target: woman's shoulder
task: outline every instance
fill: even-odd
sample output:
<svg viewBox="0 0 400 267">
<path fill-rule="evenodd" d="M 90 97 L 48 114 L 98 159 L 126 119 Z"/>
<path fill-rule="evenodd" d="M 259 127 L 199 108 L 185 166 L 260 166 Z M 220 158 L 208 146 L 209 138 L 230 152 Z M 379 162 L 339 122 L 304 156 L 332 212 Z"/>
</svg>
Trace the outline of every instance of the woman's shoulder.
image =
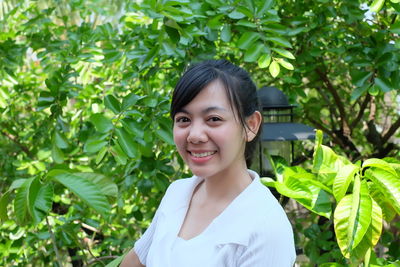
<svg viewBox="0 0 400 267">
<path fill-rule="evenodd" d="M 191 194 L 194 188 L 199 182 L 199 178 L 195 176 L 188 178 L 184 178 L 176 180 L 170 184 L 166 191 L 160 206 L 161 209 L 165 211 L 172 209 L 175 209 L 183 205 L 186 205 L 190 199 Z"/>
</svg>

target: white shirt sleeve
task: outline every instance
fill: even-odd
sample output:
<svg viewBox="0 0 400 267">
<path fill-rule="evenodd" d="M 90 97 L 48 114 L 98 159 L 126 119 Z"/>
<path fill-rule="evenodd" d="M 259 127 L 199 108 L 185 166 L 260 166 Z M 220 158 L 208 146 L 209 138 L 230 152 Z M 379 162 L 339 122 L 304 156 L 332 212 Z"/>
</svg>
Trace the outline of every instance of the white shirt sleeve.
<svg viewBox="0 0 400 267">
<path fill-rule="evenodd" d="M 158 216 L 158 212 L 157 211 L 150 225 L 143 235 L 142 235 L 140 239 L 136 241 L 134 246 L 134 250 L 138 257 L 140 261 L 143 265 L 146 265 L 146 260 L 149 250 L 150 247 L 152 243 L 153 237 L 157 227 Z"/>
<path fill-rule="evenodd" d="M 252 237 L 247 248 L 243 252 L 238 261 L 238 267 L 292 267 L 294 264 L 296 256 L 291 229 L 286 229 L 283 227 L 277 227 L 277 229 L 272 229 L 267 232 Z"/>
</svg>

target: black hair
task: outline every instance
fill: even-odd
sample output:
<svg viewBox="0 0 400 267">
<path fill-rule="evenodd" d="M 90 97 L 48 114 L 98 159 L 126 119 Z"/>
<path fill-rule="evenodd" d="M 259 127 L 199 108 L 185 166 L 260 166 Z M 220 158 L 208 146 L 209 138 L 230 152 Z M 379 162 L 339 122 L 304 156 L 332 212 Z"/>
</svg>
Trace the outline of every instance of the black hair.
<svg viewBox="0 0 400 267">
<path fill-rule="evenodd" d="M 189 67 L 179 80 L 175 88 L 173 93 L 170 113 L 172 120 L 181 109 L 188 104 L 207 86 L 212 82 L 218 80 L 224 85 L 232 110 L 236 111 L 243 129 L 247 127 L 245 119 L 260 109 L 255 85 L 250 76 L 245 70 L 237 66 L 226 60 L 207 60 Z M 246 143 L 245 152 L 245 158 L 247 166 L 251 166 L 252 157 L 261 132 L 261 127 L 256 136 L 252 141 Z"/>
</svg>

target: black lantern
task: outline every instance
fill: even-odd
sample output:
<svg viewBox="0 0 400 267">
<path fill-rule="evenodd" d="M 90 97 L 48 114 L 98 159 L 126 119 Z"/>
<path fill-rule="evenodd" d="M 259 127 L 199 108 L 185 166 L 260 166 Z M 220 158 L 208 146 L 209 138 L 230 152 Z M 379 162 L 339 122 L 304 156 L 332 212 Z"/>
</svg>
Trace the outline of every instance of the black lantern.
<svg viewBox="0 0 400 267">
<path fill-rule="evenodd" d="M 281 91 L 275 87 L 263 87 L 258 91 L 258 95 L 262 111 L 264 122 L 262 126 L 262 130 L 258 152 L 258 160 L 260 175 L 263 176 L 270 174 L 272 171 L 271 160 L 271 156 L 279 156 L 283 158 L 289 163 L 293 162 L 294 156 L 294 145 L 293 141 L 300 140 L 315 139 L 315 129 L 304 124 L 293 122 L 293 109 L 296 105 L 290 105 L 288 102 L 287 96 Z"/>
</svg>

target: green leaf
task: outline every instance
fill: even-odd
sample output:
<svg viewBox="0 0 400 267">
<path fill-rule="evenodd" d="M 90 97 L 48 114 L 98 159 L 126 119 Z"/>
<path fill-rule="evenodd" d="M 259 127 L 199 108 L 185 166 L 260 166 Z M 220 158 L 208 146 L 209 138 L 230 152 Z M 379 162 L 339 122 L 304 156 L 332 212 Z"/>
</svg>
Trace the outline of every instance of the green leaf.
<svg viewBox="0 0 400 267">
<path fill-rule="evenodd" d="M 365 169 L 370 168 L 368 167 L 373 167 L 385 170 L 389 172 L 395 176 L 397 176 L 397 172 L 396 171 L 392 166 L 392 164 L 384 160 L 376 158 L 372 158 L 365 160 L 362 165 L 362 168 Z"/>
<path fill-rule="evenodd" d="M 297 201 L 305 207 L 311 211 L 317 214 L 325 217 L 329 219 L 331 215 L 331 203 L 330 198 L 328 193 L 321 189 L 326 187 L 324 185 L 315 180 L 315 176 L 300 169 L 286 168 L 283 173 L 284 179 L 283 183 L 276 181 L 271 184 L 271 181 L 266 180 L 262 180 L 265 185 L 270 186 L 274 186 L 280 194 L 284 195 L 293 199 Z"/>
<path fill-rule="evenodd" d="M 104 100 L 104 102 L 105 106 L 109 109 L 115 114 L 117 114 L 121 112 L 121 106 L 118 100 L 112 95 L 107 95 Z"/>
<path fill-rule="evenodd" d="M 341 199 L 336 208 L 334 214 L 334 228 L 338 244 L 344 257 L 350 258 L 352 247 L 359 244 L 369 228 L 371 223 L 372 201 L 368 193 L 368 190 L 364 182 L 360 187 L 360 193 L 358 197 L 351 194 L 347 195 Z"/>
<path fill-rule="evenodd" d="M 325 262 L 327 263 L 323 263 L 318 266 L 321 267 L 347 267 L 343 265 L 342 264 L 330 262 Z"/>
<path fill-rule="evenodd" d="M 117 163 L 121 165 L 125 165 L 127 162 L 128 158 L 124 151 L 121 148 L 117 143 L 115 146 L 111 147 L 110 152 L 114 157 Z"/>
<path fill-rule="evenodd" d="M 54 143 L 52 147 L 52 155 L 53 161 L 59 164 L 63 163 L 64 159 L 64 154 L 61 150 L 61 149 L 56 146 L 55 143 Z"/>
<path fill-rule="evenodd" d="M 136 104 L 138 100 L 139 100 L 144 97 L 141 97 L 133 93 L 131 93 L 129 94 L 123 98 L 122 105 L 122 109 L 125 110 L 131 107 Z"/>
<path fill-rule="evenodd" d="M 359 196 L 359 200 L 354 200 L 357 198 L 355 194 L 358 194 L 358 190 L 353 189 L 353 199 L 352 208 L 349 220 L 350 224 L 348 234 L 352 234 L 352 240 L 350 240 L 349 245 L 351 245 L 351 249 L 354 249 L 361 241 L 367 231 L 369 226 L 371 222 L 372 204 L 372 200 L 369 194 L 368 188 L 366 182 L 367 181 L 362 181 L 360 185 Z M 356 177 L 355 184 L 356 184 L 358 179 Z M 354 226 L 350 225 L 354 223 Z"/>
<path fill-rule="evenodd" d="M 398 175 L 384 169 L 372 167 L 365 171 L 365 176 L 374 182 L 377 187 L 382 194 L 388 199 L 397 213 L 400 214 L 400 179 Z"/>
<path fill-rule="evenodd" d="M 279 37 L 276 36 L 272 37 L 266 37 L 265 39 L 266 41 L 270 41 L 278 45 L 288 48 L 292 48 L 292 46 L 288 40 L 282 37 Z"/>
<path fill-rule="evenodd" d="M 92 122 L 98 131 L 102 133 L 105 133 L 109 131 L 113 128 L 113 125 L 111 120 L 100 113 L 95 113 L 97 114 L 92 114 L 90 118 L 90 122 Z"/>
<path fill-rule="evenodd" d="M 126 252 L 122 255 L 115 259 L 111 262 L 106 265 L 106 267 L 116 267 L 120 266 L 120 264 L 125 257 L 126 255 L 126 254 L 130 251 Z"/>
<path fill-rule="evenodd" d="M 241 49 L 247 50 L 253 43 L 257 41 L 260 37 L 259 33 L 253 32 L 247 31 L 249 32 L 245 32 L 238 41 L 237 46 Z"/>
<path fill-rule="evenodd" d="M 163 129 L 157 129 L 156 132 L 157 136 L 161 138 L 162 140 L 171 145 L 175 145 L 173 138 L 172 132 L 171 131 L 167 131 Z"/>
<path fill-rule="evenodd" d="M 363 86 L 366 81 L 372 76 L 373 72 L 357 71 L 353 71 L 352 73 L 351 71 L 352 81 L 357 87 L 359 87 Z"/>
<path fill-rule="evenodd" d="M 111 207 L 105 195 L 101 191 L 99 187 L 87 179 L 74 174 L 66 173 L 62 173 L 54 176 L 52 178 L 66 187 L 72 192 L 79 198 L 92 208 L 99 213 L 104 216 L 109 214 Z"/>
<path fill-rule="evenodd" d="M 40 222 L 41 220 L 39 214 L 36 213 L 35 208 L 35 201 L 38 195 L 40 187 L 40 181 L 36 178 L 30 183 L 29 187 L 27 199 L 28 212 L 33 220 L 34 224 L 36 224 Z"/>
<path fill-rule="evenodd" d="M 388 92 L 392 90 L 393 89 L 390 84 L 390 82 L 382 78 L 375 78 L 375 80 L 374 80 L 376 85 L 380 88 L 382 92 Z"/>
<path fill-rule="evenodd" d="M 295 59 L 294 55 L 290 52 L 286 50 L 279 48 L 270 48 L 274 51 L 280 55 L 289 59 Z"/>
<path fill-rule="evenodd" d="M 88 180 L 89 181 L 98 186 L 98 187 L 104 195 L 116 198 L 118 197 L 118 188 L 116 184 L 110 179 L 104 175 L 96 173 L 93 173 L 83 172 L 81 173 L 74 173 L 74 175 L 81 177 Z"/>
<path fill-rule="evenodd" d="M 385 0 L 374 0 L 370 6 L 370 11 L 372 11 L 378 13 L 382 8 L 385 2 Z"/>
<path fill-rule="evenodd" d="M 121 147 L 126 154 L 131 158 L 135 158 L 138 156 L 138 152 L 137 145 L 133 140 L 136 139 L 128 133 L 124 128 L 116 128 L 116 134 L 118 137 L 118 142 Z"/>
<path fill-rule="evenodd" d="M 256 42 L 247 49 L 244 55 L 244 61 L 247 62 L 254 62 L 258 59 L 264 48 L 264 46 L 262 43 Z"/>
<path fill-rule="evenodd" d="M 144 137 L 144 133 L 143 128 L 137 121 L 130 118 L 124 118 L 121 122 L 124 128 L 132 134 L 138 137 L 138 138 L 142 138 Z"/>
<path fill-rule="evenodd" d="M 269 67 L 269 71 L 273 78 L 277 77 L 279 75 L 280 69 L 279 65 L 276 61 L 272 61 L 272 62 Z"/>
<path fill-rule="evenodd" d="M 400 21 L 398 21 L 394 23 L 390 26 L 390 31 L 397 34 L 400 34 Z M 399 1 L 400 3 L 400 0 L 398 0 Z"/>
<path fill-rule="evenodd" d="M 381 235 L 382 229 L 382 212 L 379 206 L 376 202 L 372 201 L 371 223 L 363 238 L 356 248 L 354 248 L 351 253 L 351 257 L 356 259 L 360 261 L 364 258 L 368 250 L 374 247 L 377 243 Z"/>
<path fill-rule="evenodd" d="M 56 144 L 58 148 L 63 149 L 65 149 L 69 147 L 69 146 L 68 142 L 66 138 L 63 134 L 56 130 L 54 136 L 55 140 L 55 144 Z"/>
<path fill-rule="evenodd" d="M 224 24 L 224 25 L 221 31 L 221 40 L 225 42 L 229 42 L 231 39 L 231 28 L 230 24 Z"/>
<path fill-rule="evenodd" d="M 5 88 L 0 88 L 0 108 L 6 108 L 8 105 L 7 100 L 9 99 L 9 95 L 7 89 Z"/>
<path fill-rule="evenodd" d="M 263 54 L 258 60 L 258 66 L 261 68 L 267 68 L 270 64 L 271 60 L 271 56 L 268 54 Z"/>
<path fill-rule="evenodd" d="M 360 168 L 357 166 L 353 164 L 346 164 L 348 165 L 341 166 L 338 171 L 335 178 L 334 177 L 333 188 L 333 193 L 336 200 L 338 202 L 344 197 L 347 191 L 350 184 L 353 180 L 355 175 L 359 170 Z"/>
<path fill-rule="evenodd" d="M 31 208 L 33 211 L 33 215 L 34 221 L 36 224 L 40 222 L 41 222 L 51 209 L 52 205 L 53 191 L 53 187 L 51 183 L 48 183 L 44 184 L 39 184 L 40 188 L 37 194 L 36 198 L 32 207 Z"/>
<path fill-rule="evenodd" d="M 274 3 L 274 1 L 272 0 L 264 0 L 263 3 L 262 7 L 261 7 L 257 13 L 257 17 L 261 17 L 260 18 L 264 16 L 266 12 L 266 11 L 270 9 Z"/>
<path fill-rule="evenodd" d="M 232 12 L 228 14 L 228 18 L 229 17 L 233 19 L 241 19 L 245 17 L 246 17 L 246 15 L 238 11 L 235 10 L 233 11 Z"/>
<path fill-rule="evenodd" d="M 384 219 L 388 222 L 391 222 L 394 218 L 396 216 L 396 212 L 393 207 L 388 198 L 386 198 L 378 188 L 378 186 L 372 182 L 369 182 L 368 185 L 371 197 L 373 198 L 373 200 L 377 202 L 382 210 L 383 215 Z"/>
<path fill-rule="evenodd" d="M 105 155 L 106 155 L 108 151 L 108 147 L 106 147 L 108 146 L 104 147 L 101 149 L 100 150 L 97 155 L 95 161 L 97 165 L 102 161 Z"/>
<path fill-rule="evenodd" d="M 29 221 L 30 217 L 28 210 L 29 208 L 28 204 L 29 194 L 29 189 L 32 182 L 35 178 L 29 178 L 24 181 L 24 182 L 19 188 L 16 194 L 16 196 L 14 202 L 14 210 L 17 221 L 18 224 L 23 225 L 27 223 Z"/>
<path fill-rule="evenodd" d="M 104 136 L 95 135 L 91 137 L 85 142 L 84 149 L 84 151 L 89 153 L 93 153 L 97 152 L 103 148 L 107 146 L 108 142 L 104 140 Z"/>
<path fill-rule="evenodd" d="M 7 207 L 8 203 L 9 205 L 9 199 L 10 193 L 11 192 L 7 191 L 0 197 L 0 221 L 4 221 L 8 220 Z"/>
<path fill-rule="evenodd" d="M 362 95 L 369 90 L 369 89 L 371 85 L 372 84 L 364 84 L 364 85 L 360 87 L 356 87 L 351 93 L 351 101 L 355 101 L 356 100 Z"/>
<path fill-rule="evenodd" d="M 294 70 L 294 68 L 292 64 L 286 61 L 281 58 L 280 58 L 276 60 L 280 65 L 289 70 Z"/>
</svg>

